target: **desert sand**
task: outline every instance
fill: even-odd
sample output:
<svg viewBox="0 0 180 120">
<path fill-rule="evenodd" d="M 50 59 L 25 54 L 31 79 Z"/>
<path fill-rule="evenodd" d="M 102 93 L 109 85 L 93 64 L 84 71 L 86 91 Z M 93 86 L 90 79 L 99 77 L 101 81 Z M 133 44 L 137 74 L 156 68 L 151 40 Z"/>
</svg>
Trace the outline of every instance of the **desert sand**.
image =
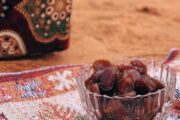
<svg viewBox="0 0 180 120">
<path fill-rule="evenodd" d="M 113 0 L 73 0 L 73 10 L 71 22 L 72 26 L 70 47 L 67 51 L 53 53 L 48 55 L 35 58 L 27 58 L 22 60 L 18 60 L 0 61 L 0 72 L 15 71 L 19 71 L 53 65 L 72 64 L 87 63 L 91 63 L 94 59 L 104 58 L 108 59 L 117 60 L 122 57 L 127 56 L 150 57 L 162 59 L 167 53 L 171 48 L 180 48 L 180 13 L 179 15 L 180 7 L 180 1 L 178 0 Z"/>
</svg>

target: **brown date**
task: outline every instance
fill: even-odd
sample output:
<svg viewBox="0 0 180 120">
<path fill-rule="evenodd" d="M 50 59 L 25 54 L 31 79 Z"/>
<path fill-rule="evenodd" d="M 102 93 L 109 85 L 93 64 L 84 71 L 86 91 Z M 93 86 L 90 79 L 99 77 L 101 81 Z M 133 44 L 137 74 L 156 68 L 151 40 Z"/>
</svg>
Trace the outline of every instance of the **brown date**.
<svg viewBox="0 0 180 120">
<path fill-rule="evenodd" d="M 100 70 L 96 71 L 92 74 L 91 79 L 93 83 L 95 83 L 99 82 L 100 78 L 104 71 L 105 70 Z"/>
<path fill-rule="evenodd" d="M 142 95 L 144 95 L 148 93 L 148 91 L 149 93 L 148 88 L 145 81 L 143 80 L 137 80 L 136 82 L 135 80 L 135 85 L 134 90 L 135 90 L 137 94 Z"/>
<path fill-rule="evenodd" d="M 127 71 L 129 70 L 125 70 L 123 76 L 118 82 L 117 87 L 117 92 L 116 90 L 117 94 L 117 95 L 121 95 L 129 92 L 133 90 L 134 88 L 134 83 L 133 76 Z"/>
<path fill-rule="evenodd" d="M 147 114 L 150 114 L 152 110 L 151 108 L 153 106 L 151 105 L 153 101 L 152 102 L 151 97 L 147 97 L 145 98 L 144 99 L 145 109 Z"/>
<path fill-rule="evenodd" d="M 103 110 L 103 111 L 105 114 L 107 120 L 122 120 L 122 118 L 126 115 L 124 107 L 120 101 L 118 100 L 113 99 L 115 100 L 110 100 Z"/>
<path fill-rule="evenodd" d="M 124 75 L 127 75 L 128 74 L 132 77 L 133 81 L 140 80 L 141 78 L 141 76 L 139 72 L 134 69 L 131 69 L 126 71 L 125 70 Z"/>
<path fill-rule="evenodd" d="M 130 62 L 130 65 L 134 67 L 140 74 L 146 74 L 147 73 L 147 69 L 146 65 L 139 60 L 134 60 Z"/>
<path fill-rule="evenodd" d="M 147 74 L 144 75 L 143 74 L 141 79 L 145 82 L 149 92 L 153 92 L 157 89 L 156 86 L 156 85 L 152 78 Z"/>
<path fill-rule="evenodd" d="M 160 81 L 153 78 L 153 82 L 154 82 L 156 86 L 156 90 L 161 89 L 165 88 L 164 87 L 164 86 Z"/>
<path fill-rule="evenodd" d="M 120 64 L 118 65 L 117 66 L 120 72 L 124 72 L 124 70 L 126 70 L 135 69 L 133 67 L 129 65 Z"/>
<path fill-rule="evenodd" d="M 110 95 L 113 94 L 113 91 L 112 91 L 117 80 L 119 71 L 118 70 L 116 67 L 110 67 L 106 69 L 105 69 L 102 74 L 99 81 L 99 85 L 101 90 L 101 93 L 109 95 L 110 93 Z"/>
<path fill-rule="evenodd" d="M 107 60 L 98 60 L 94 62 L 93 65 L 93 69 L 96 71 L 104 69 L 112 66 L 111 62 Z"/>
<path fill-rule="evenodd" d="M 89 77 L 89 79 L 85 81 L 85 85 L 88 90 L 92 84 L 92 81 Z"/>
<path fill-rule="evenodd" d="M 100 93 L 99 86 L 97 83 L 95 84 L 93 84 L 89 86 L 89 90 L 92 92 L 100 94 L 98 93 Z"/>
</svg>

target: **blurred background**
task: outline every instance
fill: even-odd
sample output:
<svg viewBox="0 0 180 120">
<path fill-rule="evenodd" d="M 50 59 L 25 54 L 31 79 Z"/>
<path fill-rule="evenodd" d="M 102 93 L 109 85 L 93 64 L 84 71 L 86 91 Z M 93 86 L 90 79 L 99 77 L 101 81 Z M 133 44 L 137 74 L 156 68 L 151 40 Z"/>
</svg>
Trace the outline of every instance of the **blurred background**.
<svg viewBox="0 0 180 120">
<path fill-rule="evenodd" d="M 71 26 L 72 26 L 71 35 L 70 45 L 68 50 L 62 52 L 58 52 L 44 56 L 36 58 L 29 58 L 21 60 L 17 60 L 3 61 L 0 62 L 2 72 L 7 71 L 18 71 L 52 65 L 69 64 L 91 63 L 93 60 L 102 58 L 107 59 L 117 59 L 121 57 L 128 56 L 152 57 L 155 58 L 162 59 L 167 53 L 171 48 L 180 48 L 180 13 L 179 15 L 180 7 L 180 0 L 152 0 L 148 1 L 136 0 L 95 0 L 97 1 L 89 0 L 73 0 L 73 6 Z"/>
</svg>

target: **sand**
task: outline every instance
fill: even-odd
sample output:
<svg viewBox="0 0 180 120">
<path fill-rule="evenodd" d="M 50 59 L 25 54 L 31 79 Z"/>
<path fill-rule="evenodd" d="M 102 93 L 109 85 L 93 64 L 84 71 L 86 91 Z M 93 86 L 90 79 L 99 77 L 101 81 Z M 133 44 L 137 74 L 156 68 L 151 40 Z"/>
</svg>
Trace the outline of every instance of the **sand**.
<svg viewBox="0 0 180 120">
<path fill-rule="evenodd" d="M 73 0 L 72 30 L 71 35 L 71 40 L 70 47 L 67 51 L 53 53 L 46 56 L 42 56 L 37 58 L 27 58 L 22 60 L 0 61 L 0 72 L 15 71 L 20 71 L 24 70 L 37 68 L 45 66 L 54 65 L 70 64 L 89 63 L 96 59 L 103 58 L 108 59 L 117 60 L 122 57 L 128 56 L 149 57 L 158 58 L 162 59 L 167 53 L 170 49 L 175 47 L 180 49 L 180 13 L 179 15 L 180 7 L 180 0 L 148 0 L 150 1 L 142 0 L 77 0 Z"/>
</svg>

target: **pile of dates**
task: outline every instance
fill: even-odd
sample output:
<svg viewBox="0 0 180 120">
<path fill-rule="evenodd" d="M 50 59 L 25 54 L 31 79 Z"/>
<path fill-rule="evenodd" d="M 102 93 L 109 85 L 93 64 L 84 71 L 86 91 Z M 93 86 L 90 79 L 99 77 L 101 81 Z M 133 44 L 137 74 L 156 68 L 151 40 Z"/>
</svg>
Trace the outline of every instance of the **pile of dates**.
<svg viewBox="0 0 180 120">
<path fill-rule="evenodd" d="M 100 114 L 99 120 L 151 120 L 157 113 L 157 112 L 161 111 L 163 104 L 163 95 L 161 100 L 158 100 L 158 95 L 156 95 L 149 97 L 148 96 L 140 99 L 129 99 L 139 95 L 145 95 L 151 92 L 151 93 L 164 88 L 164 85 L 158 80 L 154 78 L 147 74 L 147 67 L 142 61 L 138 60 L 134 60 L 127 64 L 123 64 L 115 65 L 110 62 L 111 61 L 103 60 L 98 60 L 93 63 L 93 72 L 91 76 L 88 80 L 85 81 L 85 85 L 88 90 L 94 93 L 96 93 L 100 95 L 106 95 L 112 98 L 115 96 L 123 97 L 127 98 L 126 100 L 122 101 L 123 100 L 113 99 L 106 99 L 98 98 L 99 110 Z M 131 109 L 127 108 L 128 106 L 132 108 Z"/>
</svg>

